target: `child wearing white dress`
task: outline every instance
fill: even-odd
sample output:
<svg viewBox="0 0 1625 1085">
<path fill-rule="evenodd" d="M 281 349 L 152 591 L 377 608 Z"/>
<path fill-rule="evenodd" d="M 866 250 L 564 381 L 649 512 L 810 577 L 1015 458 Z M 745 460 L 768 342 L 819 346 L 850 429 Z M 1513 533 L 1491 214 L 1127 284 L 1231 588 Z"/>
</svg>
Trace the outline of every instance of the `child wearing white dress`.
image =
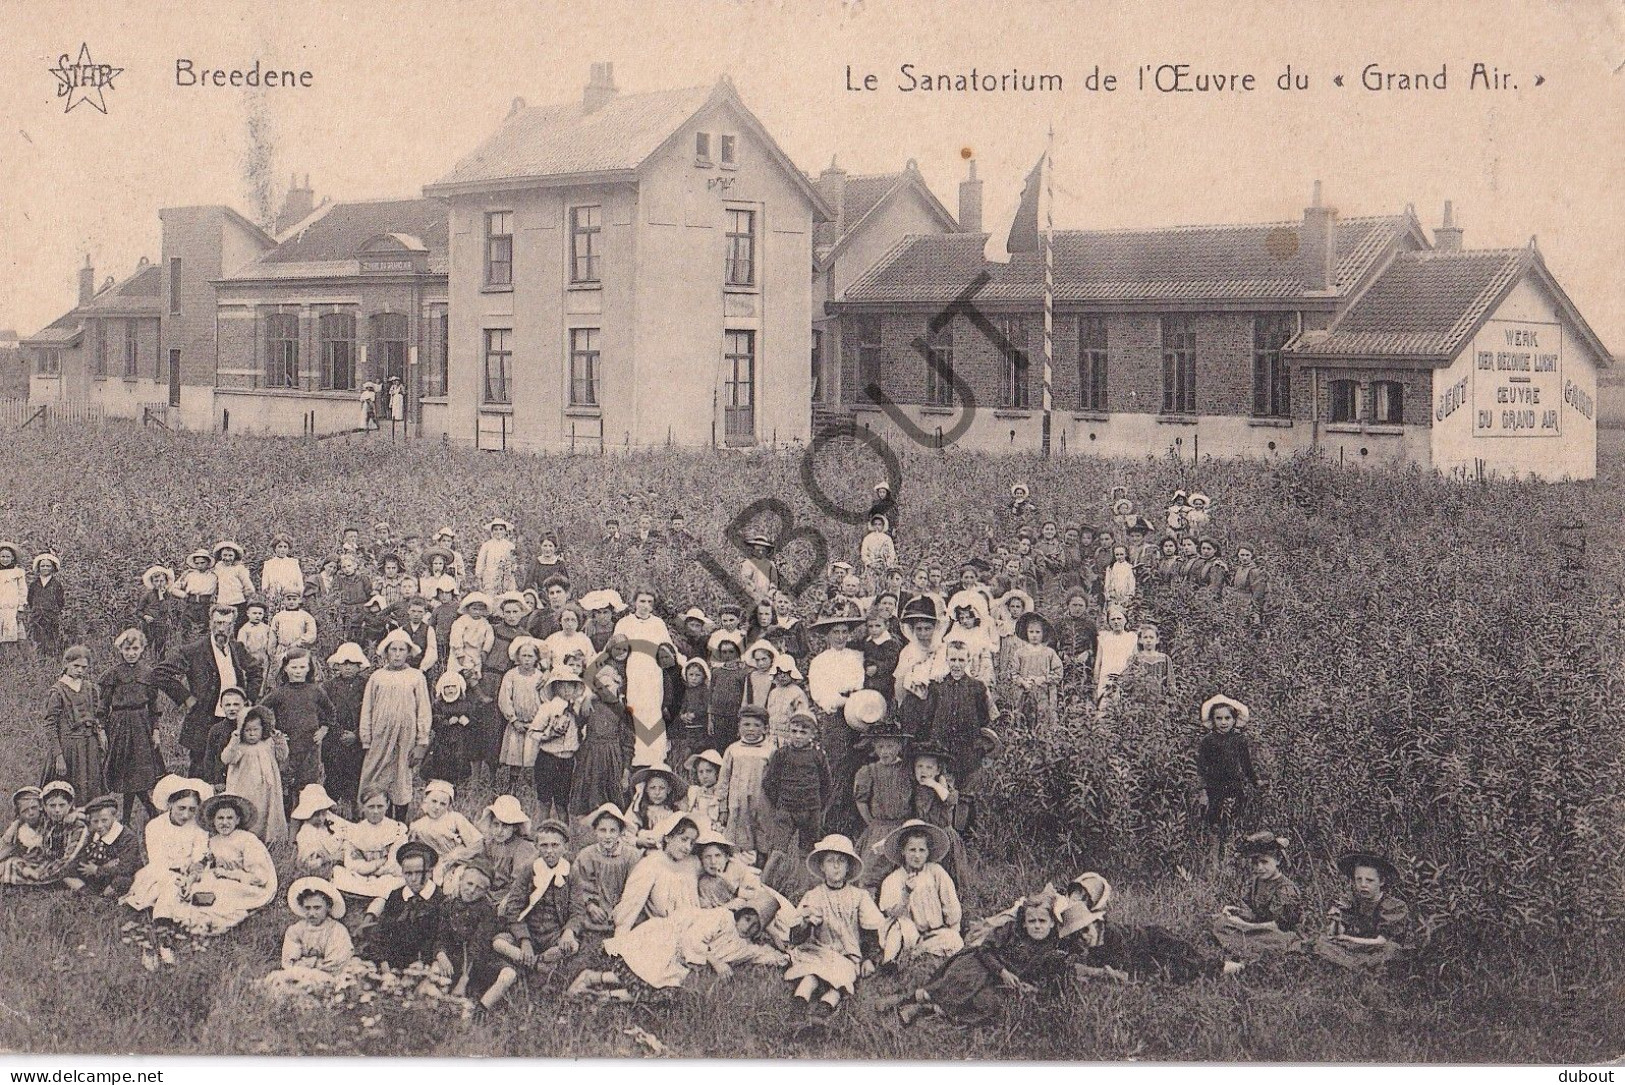
<svg viewBox="0 0 1625 1085">
<path fill-rule="evenodd" d="M 722 811 L 722 797 L 719 786 L 720 774 L 724 764 L 724 757 L 713 749 L 706 749 L 688 757 L 684 765 L 691 782 L 687 795 L 680 805 L 684 811 L 694 813 L 708 824 L 720 824 Z"/>
<path fill-rule="evenodd" d="M 246 711 L 219 758 L 226 769 L 224 793 L 248 798 L 253 806 L 251 821 L 244 827 L 268 844 L 280 843 L 288 838 L 288 827 L 284 809 L 282 770 L 288 759 L 287 738 L 274 727 L 274 714 L 268 708 L 257 706 Z"/>
<path fill-rule="evenodd" d="M 385 789 L 374 786 L 362 790 L 359 803 L 364 819 L 353 824 L 346 833 L 344 862 L 333 870 L 332 882 L 341 892 L 371 898 L 384 897 L 404 885 L 396 854 L 399 846 L 408 840 L 407 826 L 387 816 L 390 807 L 389 794 Z"/>
<path fill-rule="evenodd" d="M 767 710 L 759 706 L 744 706 L 739 713 L 739 740 L 730 745 L 724 755 L 717 788 L 720 810 L 718 824 L 738 847 L 746 861 L 755 861 L 758 852 L 764 853 L 772 838 L 768 808 L 762 785 L 768 761 L 778 744 L 767 740 Z"/>
<path fill-rule="evenodd" d="M 788 981 L 799 981 L 793 994 L 816 1012 L 832 1015 L 839 1004 L 842 992 L 853 993 L 857 979 L 873 974 L 878 953 L 878 934 L 886 922 L 874 899 L 856 884 L 864 864 L 848 837 L 833 834 L 820 841 L 808 857 L 807 866 L 821 882 L 803 896 L 797 912 L 799 921 L 791 936 L 790 965 L 784 976 Z"/>
<path fill-rule="evenodd" d="M 489 538 L 481 545 L 477 554 L 475 568 L 475 583 L 483 591 L 493 596 L 516 591 L 518 566 L 512 537 L 513 525 L 504 519 L 495 518 L 488 525 Z"/>
<path fill-rule="evenodd" d="M 333 868 L 344 861 L 345 833 L 352 824 L 332 813 L 337 804 L 328 794 L 321 783 L 312 783 L 301 789 L 297 805 L 289 817 L 298 827 L 294 834 L 296 851 L 295 862 L 296 871 L 302 876 L 330 877 Z"/>
<path fill-rule="evenodd" d="M 282 943 L 281 968 L 265 977 L 261 983 L 272 992 L 285 995 L 300 992 L 312 992 L 329 987 L 355 964 L 352 939 L 341 921 L 347 909 L 343 897 L 331 883 L 319 877 L 301 877 L 290 886 L 287 897 L 290 909 L 300 919 L 287 929 Z"/>
<path fill-rule="evenodd" d="M 429 844 L 440 858 L 432 874 L 435 885 L 443 885 L 446 872 L 453 866 L 467 861 L 483 851 L 484 835 L 464 814 L 450 808 L 456 792 L 453 785 L 443 780 L 430 780 L 425 786 L 421 808 L 422 814 L 409 825 L 409 839 Z"/>
<path fill-rule="evenodd" d="M 949 835 L 939 827 L 916 819 L 904 823 L 887 837 L 881 848 L 896 867 L 881 884 L 878 905 L 887 920 L 882 936 L 882 964 L 903 963 L 922 956 L 950 957 L 965 947 L 960 928 L 963 913 L 954 882 L 940 864 L 950 849 Z"/>
</svg>

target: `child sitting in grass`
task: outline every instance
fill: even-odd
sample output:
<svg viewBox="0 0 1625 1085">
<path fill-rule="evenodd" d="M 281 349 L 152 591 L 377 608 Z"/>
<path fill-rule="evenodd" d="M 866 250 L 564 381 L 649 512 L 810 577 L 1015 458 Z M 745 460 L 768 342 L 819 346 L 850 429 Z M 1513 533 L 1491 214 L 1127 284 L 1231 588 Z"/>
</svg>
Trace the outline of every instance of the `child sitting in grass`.
<svg viewBox="0 0 1625 1085">
<path fill-rule="evenodd" d="M 803 896 L 798 909 L 799 921 L 791 934 L 790 964 L 784 978 L 796 983 L 794 995 L 816 1014 L 832 1015 L 838 1007 L 843 993 L 853 993 L 858 979 L 874 973 L 880 932 L 886 921 L 871 896 L 856 884 L 864 864 L 848 837 L 831 835 L 818 842 L 808 857 L 807 867 L 820 882 Z"/>
<path fill-rule="evenodd" d="M 570 834 L 568 826 L 558 820 L 543 820 L 535 829 L 536 859 L 528 870 L 517 872 L 501 910 L 505 917 L 511 917 L 510 929 L 496 939 L 518 949 L 523 966 L 540 970 L 555 965 L 578 951 L 582 918 L 573 914 L 570 880 L 571 864 L 565 855 Z"/>
<path fill-rule="evenodd" d="M 432 779 L 425 784 L 421 806 L 422 814 L 409 825 L 408 839 L 424 842 L 433 848 L 441 859 L 434 872 L 434 882 L 441 885 L 449 868 L 474 857 L 482 851 L 484 835 L 463 813 L 450 808 L 457 792 L 453 785 L 444 780 Z"/>
<path fill-rule="evenodd" d="M 582 819 L 592 830 L 594 841 L 578 851 L 571 872 L 572 915 L 580 917 L 583 930 L 602 935 L 614 931 L 614 915 L 632 869 L 642 855 L 627 839 L 636 827 L 629 817 L 612 804 L 605 803 Z"/>
<path fill-rule="evenodd" d="M 1383 855 L 1367 851 L 1353 851 L 1339 857 L 1338 867 L 1348 882 L 1347 889 L 1328 912 L 1329 920 L 1327 930 L 1314 944 L 1314 952 L 1324 959 L 1350 970 L 1373 970 L 1381 968 L 1402 955 L 1408 947 L 1412 923 L 1409 906 L 1395 891 L 1398 875 L 1394 864 Z"/>
<path fill-rule="evenodd" d="M 342 922 L 346 909 L 344 898 L 331 883 L 320 877 L 297 878 L 286 895 L 290 909 L 299 919 L 285 932 L 281 954 L 281 969 L 266 976 L 262 982 L 269 989 L 278 994 L 315 991 L 329 987 L 355 963 L 351 937 Z"/>
<path fill-rule="evenodd" d="M 390 805 L 388 791 L 381 787 L 369 785 L 360 796 L 361 820 L 352 824 L 345 833 L 344 862 L 332 871 L 332 881 L 343 893 L 370 898 L 384 897 L 404 884 L 396 857 L 397 849 L 408 839 L 406 826 L 387 816 Z"/>
<path fill-rule="evenodd" d="M 73 807 L 74 789 L 67 781 L 50 781 L 40 789 L 24 788 L 15 793 L 13 800 L 18 818 L 6 835 L 7 847 L 16 851 L 0 862 L 0 884 L 22 886 L 55 886 L 72 876 L 75 863 L 88 835 L 84 819 Z"/>
<path fill-rule="evenodd" d="M 940 864 L 949 852 L 948 832 L 919 820 L 909 820 L 890 834 L 882 843 L 883 852 L 895 868 L 880 885 L 878 904 L 887 921 L 882 933 L 882 965 L 909 963 L 913 958 L 930 956 L 949 957 L 965 948 L 960 931 L 962 911 L 955 884 Z"/>
<path fill-rule="evenodd" d="M 64 884 L 73 889 L 82 889 L 110 898 L 121 896 L 129 890 L 136 870 L 140 864 L 140 847 L 135 836 L 118 818 L 120 802 L 119 796 L 110 794 L 96 798 L 85 806 L 83 813 L 88 822 L 88 836 L 72 867 L 73 875 L 64 879 Z"/>
<path fill-rule="evenodd" d="M 720 978 L 728 978 L 739 965 L 784 966 L 787 956 L 766 942 L 765 933 L 781 907 L 775 897 L 739 898 L 727 907 L 689 910 L 646 922 L 630 932 L 606 942 L 606 948 L 618 956 L 628 973 L 655 990 L 679 987 L 694 971 L 709 968 Z M 607 1001 L 628 1003 L 634 1000 L 633 985 L 616 970 L 583 970 L 570 985 L 568 993 L 575 996 L 594 996 Z"/>
<path fill-rule="evenodd" d="M 1022 901 L 1015 921 L 996 930 L 981 945 L 960 951 L 943 963 L 929 982 L 914 991 L 898 1009 L 900 1020 L 907 1026 L 927 1015 L 942 1014 L 955 1024 L 973 1026 L 989 1023 L 1012 996 L 1020 994 L 1033 995 L 1056 988 L 1065 975 L 1066 960 L 1059 947 L 1053 897 L 1041 894 Z"/>
<path fill-rule="evenodd" d="M 291 820 L 298 826 L 295 835 L 295 870 L 302 876 L 330 877 L 335 866 L 343 862 L 345 857 L 345 832 L 351 824 L 333 813 L 336 804 L 321 783 L 312 783 L 301 789 Z"/>
<path fill-rule="evenodd" d="M 44 865 L 44 810 L 40 788 L 29 785 L 18 789 L 12 796 L 14 819 L 0 838 L 0 885 L 32 884 L 34 871 Z"/>
<path fill-rule="evenodd" d="M 1268 831 L 1251 833 L 1238 844 L 1237 852 L 1252 870 L 1241 903 L 1224 905 L 1212 924 L 1213 934 L 1221 946 L 1232 955 L 1245 960 L 1273 951 L 1286 952 L 1302 949 L 1303 939 L 1298 930 L 1302 912 L 1300 889 L 1280 870 L 1286 859 L 1286 839 Z"/>
<path fill-rule="evenodd" d="M 1119 924 L 1109 920 L 1105 909 L 1112 893 L 1109 884 L 1098 874 L 1081 875 L 1074 887 L 1080 890 L 1061 915 L 1061 942 L 1078 978 L 1104 978 L 1121 982 L 1133 980 L 1160 980 L 1182 983 L 1239 971 L 1243 965 L 1234 961 L 1221 961 L 1160 926 Z"/>
<path fill-rule="evenodd" d="M 438 931 L 435 971 L 451 983 L 451 995 L 469 998 L 476 1003 L 474 1014 L 477 1020 L 494 1008 L 518 979 L 517 966 L 523 962 L 523 952 L 509 939 L 503 938 L 506 928 L 490 898 L 493 870 L 484 856 L 470 860 L 459 869 L 456 896 L 445 904 Z"/>
</svg>

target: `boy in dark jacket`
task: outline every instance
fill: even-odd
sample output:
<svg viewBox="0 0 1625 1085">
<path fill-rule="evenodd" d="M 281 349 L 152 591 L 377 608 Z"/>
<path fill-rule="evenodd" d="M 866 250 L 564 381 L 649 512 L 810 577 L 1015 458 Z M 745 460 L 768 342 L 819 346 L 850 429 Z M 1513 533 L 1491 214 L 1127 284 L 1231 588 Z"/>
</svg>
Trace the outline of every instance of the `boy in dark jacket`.
<svg viewBox="0 0 1625 1085">
<path fill-rule="evenodd" d="M 822 835 L 822 811 L 830 796 L 832 783 L 831 772 L 824 752 L 812 743 L 819 722 L 811 713 L 797 712 L 788 721 L 789 745 L 781 746 L 769 757 L 762 783 L 763 793 L 778 816 L 781 838 L 775 841 L 775 849 L 788 852 L 793 847 L 798 858 L 803 858 Z"/>
</svg>

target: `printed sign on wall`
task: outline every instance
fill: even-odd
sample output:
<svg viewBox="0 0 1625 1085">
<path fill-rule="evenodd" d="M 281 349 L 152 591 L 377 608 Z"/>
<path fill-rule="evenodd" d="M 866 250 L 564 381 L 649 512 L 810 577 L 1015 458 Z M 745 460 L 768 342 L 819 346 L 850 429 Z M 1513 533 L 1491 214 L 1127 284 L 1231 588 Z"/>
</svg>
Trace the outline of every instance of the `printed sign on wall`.
<svg viewBox="0 0 1625 1085">
<path fill-rule="evenodd" d="M 1561 436 L 1562 378 L 1562 329 L 1558 324 L 1515 320 L 1493 320 L 1486 323 L 1473 342 L 1473 436 L 1478 437 L 1552 437 Z"/>
</svg>

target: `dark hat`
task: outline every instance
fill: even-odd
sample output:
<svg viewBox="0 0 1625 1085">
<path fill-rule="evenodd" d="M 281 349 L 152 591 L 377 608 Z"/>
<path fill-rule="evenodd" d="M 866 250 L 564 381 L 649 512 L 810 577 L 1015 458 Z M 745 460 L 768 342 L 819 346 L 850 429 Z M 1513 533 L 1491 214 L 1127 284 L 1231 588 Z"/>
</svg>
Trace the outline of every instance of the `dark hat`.
<svg viewBox="0 0 1625 1085">
<path fill-rule="evenodd" d="M 764 722 L 768 720 L 769 716 L 767 709 L 760 705 L 744 705 L 738 711 L 738 720 L 755 719 Z"/>
<path fill-rule="evenodd" d="M 1031 626 L 1035 623 L 1040 624 L 1043 629 L 1045 642 L 1049 643 L 1053 638 L 1053 626 L 1044 616 L 1036 612 L 1029 611 L 1021 616 L 1016 623 L 1015 629 L 1017 637 L 1026 641 Z"/>
<path fill-rule="evenodd" d="M 903 608 L 898 620 L 904 624 L 910 624 L 917 621 L 927 621 L 936 622 L 940 620 L 935 600 L 929 595 L 913 597 Z"/>
<path fill-rule="evenodd" d="M 914 762 L 924 757 L 931 757 L 936 759 L 944 770 L 952 772 L 954 758 L 946 749 L 938 745 L 927 742 L 915 746 L 910 755 L 910 761 Z"/>
<path fill-rule="evenodd" d="M 212 822 L 215 815 L 221 807 L 228 806 L 232 807 L 238 815 L 240 828 L 246 829 L 255 816 L 256 808 L 252 801 L 243 796 L 227 793 L 212 796 L 203 802 L 201 816 L 205 824 Z"/>
<path fill-rule="evenodd" d="M 1154 529 L 1150 522 L 1143 516 L 1136 516 L 1130 523 L 1127 529 L 1128 533 L 1137 533 L 1150 534 Z"/>
<path fill-rule="evenodd" d="M 416 855 L 424 859 L 426 868 L 431 871 L 438 865 L 440 857 L 436 849 L 423 841 L 413 840 L 401 845 L 397 851 L 396 856 L 397 864 L 411 856 Z"/>
<path fill-rule="evenodd" d="M 1377 871 L 1385 886 L 1391 886 L 1398 878 L 1398 870 L 1386 856 L 1376 852 L 1356 850 L 1342 854 L 1337 861 L 1338 869 L 1347 877 L 1352 878 L 1355 870 L 1359 867 L 1369 867 Z"/>
<path fill-rule="evenodd" d="M 962 572 L 966 569 L 970 569 L 980 574 L 985 574 L 990 571 L 990 567 L 987 562 L 978 557 L 973 557 L 963 562 L 960 567 Z"/>
<path fill-rule="evenodd" d="M 838 625 L 855 626 L 862 625 L 864 620 L 861 610 L 857 604 L 849 599 L 838 597 L 832 600 L 822 616 L 812 623 L 812 629 L 819 630 Z"/>
<path fill-rule="evenodd" d="M 864 736 L 867 741 L 872 742 L 879 739 L 891 739 L 906 743 L 911 736 L 892 721 L 887 720 L 867 728 Z"/>
<path fill-rule="evenodd" d="M 121 797 L 115 794 L 105 794 L 89 801 L 82 810 L 87 817 L 103 809 L 109 809 L 117 812 L 121 805 Z"/>
<path fill-rule="evenodd" d="M 465 871 L 477 871 L 484 875 L 488 881 L 493 882 L 497 879 L 492 863 L 483 855 L 478 855 L 461 864 L 461 868 Z"/>
</svg>

